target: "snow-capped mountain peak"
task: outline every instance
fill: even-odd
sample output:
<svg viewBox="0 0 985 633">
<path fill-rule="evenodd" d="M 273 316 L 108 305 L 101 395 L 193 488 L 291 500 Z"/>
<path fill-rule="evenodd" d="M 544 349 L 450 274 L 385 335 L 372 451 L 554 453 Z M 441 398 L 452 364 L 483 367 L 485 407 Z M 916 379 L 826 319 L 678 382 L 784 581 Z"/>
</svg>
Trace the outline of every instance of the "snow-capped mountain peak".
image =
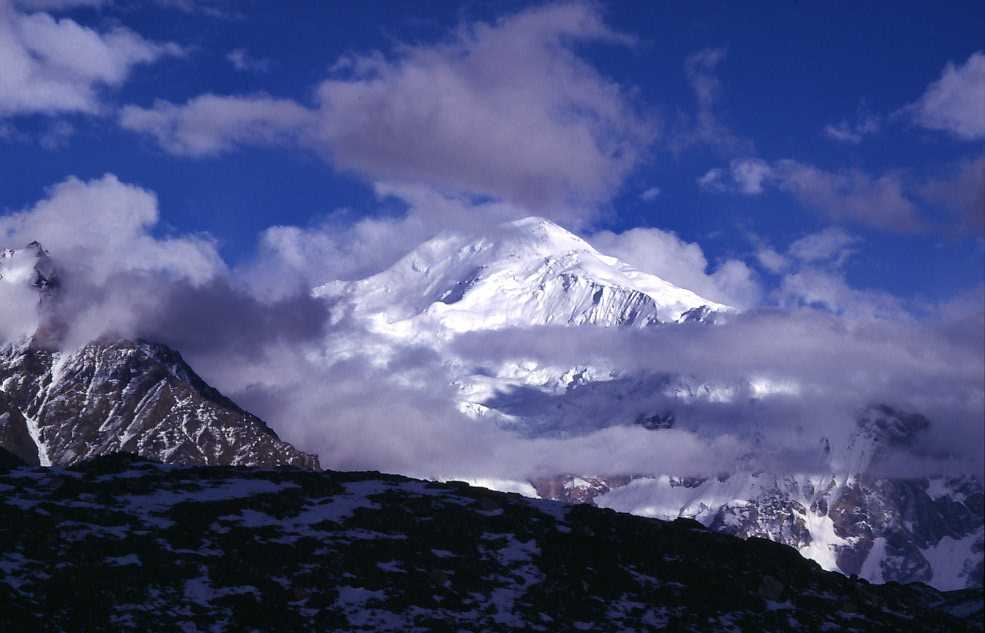
<svg viewBox="0 0 985 633">
<path fill-rule="evenodd" d="M 546 325 L 582 325 L 643 327 L 657 323 L 680 321 L 687 314 L 729 312 L 733 309 L 676 286 L 655 275 L 639 271 L 619 259 L 602 254 L 583 239 L 552 222 L 537 216 L 505 223 L 480 233 L 444 232 L 418 246 L 385 271 L 360 281 L 328 283 L 314 290 L 316 295 L 340 299 L 377 331 L 401 338 L 442 338 L 465 331 Z"/>
<path fill-rule="evenodd" d="M 39 242 L 35 241 L 20 249 L 0 249 L 0 282 L 32 286 L 42 292 L 49 292 L 58 286 L 58 279 L 54 266 L 47 252 Z"/>
</svg>

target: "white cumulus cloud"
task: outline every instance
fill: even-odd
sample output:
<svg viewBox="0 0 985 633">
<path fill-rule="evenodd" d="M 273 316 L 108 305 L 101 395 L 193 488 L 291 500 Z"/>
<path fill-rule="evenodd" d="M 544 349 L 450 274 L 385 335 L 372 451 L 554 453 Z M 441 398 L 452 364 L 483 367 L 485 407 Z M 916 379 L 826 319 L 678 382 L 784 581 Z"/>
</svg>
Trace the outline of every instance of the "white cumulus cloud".
<svg viewBox="0 0 985 633">
<path fill-rule="evenodd" d="M 595 4 L 570 3 L 528 9 L 490 23 L 478 22 L 461 25 L 448 39 L 431 44 L 399 45 L 387 55 L 379 52 L 345 56 L 336 63 L 331 76 L 316 88 L 316 104 L 306 105 L 268 97 L 204 95 L 179 105 L 160 101 L 149 107 L 125 107 L 120 120 L 125 128 L 151 135 L 169 152 L 191 155 L 215 154 L 243 144 L 278 143 L 291 139 L 321 153 L 338 168 L 357 172 L 373 183 L 424 186 L 453 194 L 477 194 L 521 205 L 542 215 L 578 220 L 594 215 L 593 204 L 610 199 L 655 136 L 654 122 L 639 113 L 628 89 L 604 77 L 578 54 L 577 45 L 592 43 L 631 46 L 633 40 L 608 28 Z"/>
<path fill-rule="evenodd" d="M 183 49 L 176 44 L 150 41 L 125 28 L 119 27 L 102 32 L 83 26 L 68 18 L 56 18 L 46 13 L 25 13 L 14 7 L 9 0 L 0 0 L 0 117 L 36 113 L 52 114 L 70 112 L 97 113 L 104 109 L 100 91 L 122 85 L 136 65 L 152 63 L 166 56 L 183 55 Z"/>
<path fill-rule="evenodd" d="M 654 274 L 674 284 L 691 290 L 709 299 L 738 307 L 749 307 L 757 302 L 762 292 L 754 272 L 743 262 L 736 259 L 729 259 L 722 262 L 712 271 L 701 247 L 697 244 L 684 241 L 674 233 L 654 228 L 635 228 L 619 233 L 600 231 L 589 236 L 590 243 L 604 253 L 619 258 L 642 271 Z"/>
<path fill-rule="evenodd" d="M 312 130 L 313 116 L 308 109 L 290 100 L 278 99 L 263 95 L 237 96 L 220 96 L 207 94 L 196 97 L 180 105 L 157 99 L 150 109 L 127 104 L 120 112 L 120 123 L 124 128 L 151 136 L 168 152 L 179 155 L 206 156 L 221 154 L 242 146 L 296 144 L 303 141 L 306 131 Z"/>
</svg>

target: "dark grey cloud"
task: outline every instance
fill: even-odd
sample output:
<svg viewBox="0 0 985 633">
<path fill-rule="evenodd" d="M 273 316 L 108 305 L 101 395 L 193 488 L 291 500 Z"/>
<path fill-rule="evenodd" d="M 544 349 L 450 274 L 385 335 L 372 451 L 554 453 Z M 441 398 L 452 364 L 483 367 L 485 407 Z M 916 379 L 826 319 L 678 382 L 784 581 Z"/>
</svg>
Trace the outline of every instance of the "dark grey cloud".
<svg viewBox="0 0 985 633">
<path fill-rule="evenodd" d="M 161 294 L 159 307 L 147 314 L 140 315 L 136 331 L 137 335 L 166 343 L 193 356 L 220 355 L 226 360 L 249 355 L 271 343 L 295 344 L 321 340 L 328 322 L 329 307 L 323 300 L 312 298 L 309 293 L 300 293 L 271 302 L 260 301 L 223 278 L 198 287 L 186 283 L 154 284 Z"/>
</svg>

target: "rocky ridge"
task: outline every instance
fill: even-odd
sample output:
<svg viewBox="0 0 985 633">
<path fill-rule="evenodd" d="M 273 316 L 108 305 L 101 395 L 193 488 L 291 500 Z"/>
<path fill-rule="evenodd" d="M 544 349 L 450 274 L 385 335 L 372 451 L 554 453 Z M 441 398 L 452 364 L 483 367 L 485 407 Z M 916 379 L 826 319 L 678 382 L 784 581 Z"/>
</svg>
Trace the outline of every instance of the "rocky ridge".
<svg viewBox="0 0 985 633">
<path fill-rule="evenodd" d="M 260 419 L 247 412 L 204 382 L 184 361 L 179 354 L 166 346 L 144 341 L 116 340 L 90 343 L 75 351 L 52 350 L 30 344 L 0 348 L 0 406 L 6 405 L 12 429 L 19 429 L 19 443 L 3 443 L 11 451 L 21 455 L 25 453 L 24 426 L 35 443 L 37 464 L 65 466 L 103 454 L 128 451 L 168 463 L 214 465 L 226 464 L 260 466 L 292 465 L 318 469 L 317 457 L 301 452 L 282 440 Z"/>
<path fill-rule="evenodd" d="M 0 346 L 0 447 L 31 464 L 65 466 L 104 454 L 127 451 L 167 463 L 213 465 L 224 464 L 262 466 L 291 465 L 318 470 L 318 457 L 307 454 L 282 441 L 268 425 L 231 401 L 199 377 L 179 353 L 162 344 L 149 341 L 110 338 L 92 341 L 76 349 L 64 348 L 60 339 L 62 329 L 52 309 L 59 298 L 60 279 L 44 247 L 35 242 L 20 250 L 0 250 L 0 283 L 24 284 L 37 292 L 42 321 L 33 337 Z"/>
</svg>

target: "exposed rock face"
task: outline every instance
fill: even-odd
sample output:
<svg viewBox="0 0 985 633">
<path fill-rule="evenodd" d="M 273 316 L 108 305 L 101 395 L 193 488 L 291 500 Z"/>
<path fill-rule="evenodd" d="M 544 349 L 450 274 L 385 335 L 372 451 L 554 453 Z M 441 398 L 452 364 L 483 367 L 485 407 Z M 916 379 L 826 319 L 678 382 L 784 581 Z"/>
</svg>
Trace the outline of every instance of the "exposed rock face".
<svg viewBox="0 0 985 633">
<path fill-rule="evenodd" d="M 35 465 L 40 465 L 38 450 L 31 436 L 25 419 L 10 397 L 0 390 L 0 447 L 8 452 L 24 464 Z"/>
<path fill-rule="evenodd" d="M 37 445 L 36 453 L 43 464 L 68 465 L 91 457 L 126 450 L 169 463 L 190 464 L 225 464 L 267 466 L 288 465 L 318 469 L 317 457 L 303 453 L 284 442 L 261 420 L 245 411 L 204 382 L 182 359 L 178 353 L 162 345 L 140 341 L 93 342 L 74 352 L 54 351 L 33 344 L 15 345 L 0 349 L 0 408 L 6 402 L 12 421 L 24 419 Z M 17 454 L 13 444 L 4 442 L 3 446 Z"/>
<path fill-rule="evenodd" d="M 0 473 L 0 604 L 0 629 L 54 631 L 64 630 L 163 631 L 185 630 L 362 631 L 781 631 L 960 632 L 982 630 L 982 591 L 939 592 L 924 585 L 873 585 L 824 571 L 791 548 L 761 539 L 742 540 L 706 530 L 693 520 L 664 522 L 583 506 L 565 506 L 453 483 L 439 484 L 374 473 L 168 467 L 124 456 L 109 456 L 67 469 L 23 469 Z"/>
<path fill-rule="evenodd" d="M 597 496 L 607 493 L 613 488 L 627 484 L 631 478 L 627 476 L 587 476 L 561 475 L 563 476 L 535 479 L 530 482 L 541 498 L 575 504 L 591 504 Z"/>
<path fill-rule="evenodd" d="M 686 487 L 678 477 L 636 477 L 626 486 L 614 478 L 584 478 L 565 476 L 532 482 L 541 497 L 574 503 L 589 503 L 659 518 L 690 517 L 698 520 L 712 530 L 745 538 L 765 538 L 794 547 L 829 569 L 879 582 L 923 582 L 946 589 L 982 586 L 985 564 L 983 497 L 981 484 L 969 478 L 939 478 L 906 480 L 866 479 L 840 485 L 835 477 L 812 480 L 806 477 L 775 478 L 766 473 L 739 473 L 724 479 L 691 480 Z M 574 485 L 570 482 L 586 481 L 586 485 Z"/>
</svg>

